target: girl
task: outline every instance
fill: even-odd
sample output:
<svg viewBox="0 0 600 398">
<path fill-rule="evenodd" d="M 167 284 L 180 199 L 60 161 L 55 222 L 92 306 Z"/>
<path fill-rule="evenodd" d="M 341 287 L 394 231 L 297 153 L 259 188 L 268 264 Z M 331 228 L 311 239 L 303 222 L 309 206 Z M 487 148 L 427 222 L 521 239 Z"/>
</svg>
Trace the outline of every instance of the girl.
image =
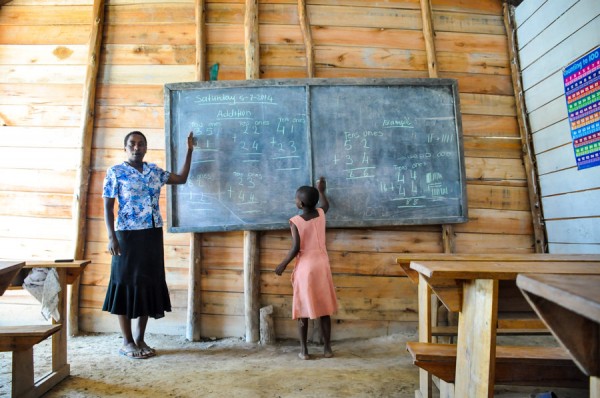
<svg viewBox="0 0 600 398">
<path fill-rule="evenodd" d="M 317 182 L 317 188 L 306 186 L 299 187 L 296 193 L 296 206 L 302 210 L 302 214 L 291 218 L 290 223 L 292 238 L 292 246 L 284 260 L 277 267 L 275 271 L 277 275 L 281 275 L 292 259 L 296 256 L 296 264 L 292 275 L 293 299 L 292 318 L 298 320 L 301 350 L 298 356 L 302 359 L 309 359 L 307 344 L 308 318 L 313 319 L 320 318 L 324 342 L 324 357 L 329 358 L 333 357 L 330 341 L 331 329 L 331 320 L 330 315 L 337 310 L 337 301 L 333 284 L 328 255 L 326 250 L 325 223 L 325 214 L 329 208 L 329 204 L 325 194 L 326 182 L 322 176 Z M 316 208 L 317 202 L 321 202 L 321 208 Z"/>
</svg>

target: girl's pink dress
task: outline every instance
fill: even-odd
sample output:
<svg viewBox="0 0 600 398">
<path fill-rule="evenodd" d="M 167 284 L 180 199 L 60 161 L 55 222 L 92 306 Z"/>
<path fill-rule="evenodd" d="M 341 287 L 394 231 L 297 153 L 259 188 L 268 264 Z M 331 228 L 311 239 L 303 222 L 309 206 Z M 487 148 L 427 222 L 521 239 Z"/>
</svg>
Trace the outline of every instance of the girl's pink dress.
<svg viewBox="0 0 600 398">
<path fill-rule="evenodd" d="M 293 302 L 292 315 L 293 319 L 302 318 L 314 319 L 324 316 L 333 314 L 337 309 L 337 303 L 328 256 L 326 249 L 325 222 L 325 214 L 322 209 L 318 208 L 319 217 L 306 221 L 299 215 L 289 219 L 298 229 L 300 240 L 300 250 L 296 258 L 296 263 L 292 274 L 293 296 Z"/>
</svg>

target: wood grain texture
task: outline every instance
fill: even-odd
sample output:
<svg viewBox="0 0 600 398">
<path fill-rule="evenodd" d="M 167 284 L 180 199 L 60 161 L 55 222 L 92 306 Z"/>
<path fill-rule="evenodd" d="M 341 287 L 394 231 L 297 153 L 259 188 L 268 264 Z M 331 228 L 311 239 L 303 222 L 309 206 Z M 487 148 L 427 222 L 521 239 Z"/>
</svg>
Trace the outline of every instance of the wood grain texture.
<svg viewBox="0 0 600 398">
<path fill-rule="evenodd" d="M 53 258 L 70 249 L 67 203 L 73 187 L 76 151 L 73 137 L 80 122 L 86 44 L 89 36 L 92 7 L 82 0 L 52 0 L 47 8 L 35 0 L 22 0 L 3 8 L 0 14 L 0 48 L 12 57 L 1 57 L 0 73 L 0 183 L 5 189 L 0 197 L 0 248 L 15 257 Z M 500 1 L 490 0 L 476 2 L 431 0 L 432 18 L 440 77 L 458 78 L 462 111 L 470 222 L 454 226 L 456 252 L 532 252 L 531 221 L 524 196 L 526 180 L 519 154 L 518 131 Z M 107 4 L 103 47 L 96 91 L 95 119 L 87 217 L 86 255 L 95 261 L 82 276 L 82 330 L 117 330 L 116 322 L 97 308 L 111 272 L 102 211 L 102 184 L 106 168 L 124 160 L 122 138 L 128 131 L 140 129 L 148 136 L 150 147 L 146 160 L 165 166 L 163 84 L 197 80 L 195 1 L 117 0 Z M 315 78 L 371 77 L 408 78 L 428 76 L 419 0 L 368 1 L 364 0 L 311 0 L 306 4 L 315 54 Z M 326 236 L 334 277 L 339 282 L 344 311 L 334 338 L 383 335 L 416 325 L 415 292 L 394 262 L 396 253 L 443 251 L 439 226 L 412 228 L 329 230 Z M 239 233 L 202 234 L 203 273 L 200 291 L 209 297 L 200 314 L 202 336 L 244 336 L 244 320 L 238 304 L 243 290 L 243 235 Z M 257 78 L 307 78 L 305 49 L 298 17 L 297 0 L 279 0 L 258 3 L 258 41 L 260 53 Z M 205 5 L 206 67 L 219 63 L 219 80 L 241 80 L 246 79 L 244 45 L 245 0 L 226 1 L 208 0 Z M 288 278 L 275 278 L 272 270 L 291 245 L 289 230 L 261 233 L 259 262 L 262 293 L 259 300 L 277 302 L 275 326 L 279 337 L 296 338 L 296 327 L 286 313 L 291 291 Z M 155 325 L 157 331 L 179 334 L 185 333 L 190 248 L 188 234 L 165 234 L 166 277 L 178 306 L 168 319 Z M 159 201 L 165 217 L 165 194 Z"/>
</svg>

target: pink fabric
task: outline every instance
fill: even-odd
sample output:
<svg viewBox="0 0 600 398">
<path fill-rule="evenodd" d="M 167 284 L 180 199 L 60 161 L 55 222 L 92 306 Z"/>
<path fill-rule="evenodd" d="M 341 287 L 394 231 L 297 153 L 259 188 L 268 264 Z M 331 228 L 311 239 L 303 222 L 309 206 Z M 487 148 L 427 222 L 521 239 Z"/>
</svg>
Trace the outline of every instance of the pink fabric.
<svg viewBox="0 0 600 398">
<path fill-rule="evenodd" d="M 292 315 L 293 319 L 302 318 L 314 319 L 324 316 L 333 314 L 337 309 L 337 301 L 326 247 L 325 226 L 325 215 L 322 209 L 318 208 L 319 216 L 306 222 L 300 215 L 289 219 L 298 229 L 300 240 L 300 250 L 296 258 L 296 263 L 292 274 L 293 296 L 293 302 Z"/>
</svg>

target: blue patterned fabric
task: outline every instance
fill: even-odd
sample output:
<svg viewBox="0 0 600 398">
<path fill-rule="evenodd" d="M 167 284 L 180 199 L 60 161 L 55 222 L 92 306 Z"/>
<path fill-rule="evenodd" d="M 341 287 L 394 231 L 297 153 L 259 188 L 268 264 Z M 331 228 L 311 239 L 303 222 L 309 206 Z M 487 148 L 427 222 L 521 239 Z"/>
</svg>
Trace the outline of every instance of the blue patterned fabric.
<svg viewBox="0 0 600 398">
<path fill-rule="evenodd" d="M 170 173 L 160 168 L 155 164 L 143 163 L 143 174 L 124 161 L 124 163 L 110 167 L 107 171 L 103 188 L 103 197 L 118 198 L 119 206 L 116 223 L 115 230 L 136 230 L 162 227 L 163 223 L 159 208 L 159 200 L 161 187 L 169 180 Z"/>
</svg>

